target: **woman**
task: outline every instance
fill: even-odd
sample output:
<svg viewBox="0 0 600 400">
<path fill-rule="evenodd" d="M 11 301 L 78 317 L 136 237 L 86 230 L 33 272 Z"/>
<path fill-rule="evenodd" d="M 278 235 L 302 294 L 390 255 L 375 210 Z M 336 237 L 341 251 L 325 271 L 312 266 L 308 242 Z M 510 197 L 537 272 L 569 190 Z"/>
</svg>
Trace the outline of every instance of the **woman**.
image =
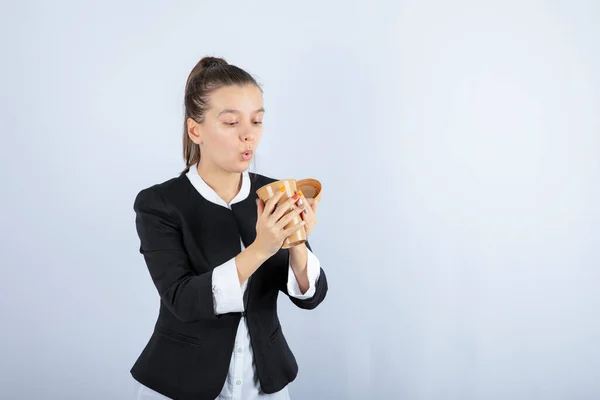
<svg viewBox="0 0 600 400">
<path fill-rule="evenodd" d="M 296 378 L 298 367 L 280 326 L 276 306 L 278 292 L 282 291 L 301 309 L 314 309 L 324 300 L 327 290 L 327 281 L 318 259 L 312 252 L 308 243 L 285 250 L 281 248 L 284 238 L 304 226 L 309 236 L 315 228 L 317 204 L 298 193 L 281 207 L 275 207 L 283 192 L 264 203 L 255 195 L 258 188 L 276 180 L 247 171 L 262 134 L 263 102 L 262 91 L 251 75 L 219 58 L 206 57 L 199 61 L 189 75 L 185 90 L 184 153 L 186 168 L 180 176 L 142 190 L 135 199 L 136 225 L 141 244 L 140 249 L 161 299 L 158 319 L 151 337 L 131 370 L 138 386 L 138 399 L 289 399 L 287 385 Z M 289 229 L 283 228 L 297 214 L 302 216 L 302 223 Z"/>
</svg>

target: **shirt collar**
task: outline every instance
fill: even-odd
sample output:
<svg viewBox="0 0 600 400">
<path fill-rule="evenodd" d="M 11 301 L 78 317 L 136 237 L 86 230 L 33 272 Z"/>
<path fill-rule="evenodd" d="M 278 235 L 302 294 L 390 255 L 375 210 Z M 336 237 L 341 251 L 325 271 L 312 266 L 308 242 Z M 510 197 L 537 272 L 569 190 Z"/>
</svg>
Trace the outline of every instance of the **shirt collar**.
<svg viewBox="0 0 600 400">
<path fill-rule="evenodd" d="M 250 192 L 251 187 L 250 183 L 249 174 L 247 170 L 242 173 L 242 183 L 241 188 L 237 195 L 231 201 L 229 205 L 221 198 L 217 194 L 202 178 L 198 173 L 197 164 L 191 166 L 186 175 L 190 182 L 199 193 L 203 197 L 207 200 L 218 205 L 229 208 L 230 205 L 240 202 L 247 198 Z"/>
</svg>

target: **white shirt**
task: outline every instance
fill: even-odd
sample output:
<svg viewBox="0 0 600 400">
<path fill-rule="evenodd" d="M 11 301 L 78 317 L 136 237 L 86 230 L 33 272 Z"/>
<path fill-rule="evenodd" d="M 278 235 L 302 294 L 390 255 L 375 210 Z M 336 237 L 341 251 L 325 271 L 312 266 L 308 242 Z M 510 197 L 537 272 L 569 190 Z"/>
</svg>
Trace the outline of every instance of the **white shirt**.
<svg viewBox="0 0 600 400">
<path fill-rule="evenodd" d="M 255 399 L 286 400 L 290 399 L 287 386 L 275 394 L 266 394 L 261 391 L 256 372 L 246 318 L 242 317 L 240 321 L 235 339 L 235 343 L 226 380 L 217 400 L 251 400 Z M 234 258 L 213 269 L 212 275 L 215 314 L 220 314 L 244 311 L 243 295 L 247 287 L 248 281 L 240 285 Z M 250 193 L 251 185 L 248 172 L 244 171 L 242 175 L 242 186 L 235 198 L 228 205 L 199 175 L 195 164 L 186 175 L 194 187 L 205 199 L 214 203 L 231 209 L 231 205 L 246 199 Z M 320 263 L 318 258 L 308 249 L 307 273 L 309 282 L 309 288 L 303 295 L 292 268 L 288 265 L 288 277 L 287 288 L 289 295 L 299 299 L 308 299 L 314 295 L 316 282 L 320 273 Z M 137 382 L 137 400 L 169 399 L 163 395 Z M 245 248 L 240 237 L 240 246 L 242 252 Z"/>
</svg>

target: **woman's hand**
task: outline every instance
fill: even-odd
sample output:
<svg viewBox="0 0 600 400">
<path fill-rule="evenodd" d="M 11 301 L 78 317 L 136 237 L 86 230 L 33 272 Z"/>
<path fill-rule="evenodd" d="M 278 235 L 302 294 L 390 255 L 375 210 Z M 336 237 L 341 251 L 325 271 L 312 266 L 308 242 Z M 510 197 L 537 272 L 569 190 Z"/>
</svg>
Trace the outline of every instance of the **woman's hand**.
<svg viewBox="0 0 600 400">
<path fill-rule="evenodd" d="M 302 204 L 306 205 L 304 208 L 304 212 L 301 214 L 302 218 L 305 223 L 305 228 L 307 236 L 311 234 L 313 230 L 317 223 L 317 218 L 316 213 L 317 211 L 318 201 L 312 198 L 310 199 L 306 199 L 301 190 L 297 193 L 300 195 Z M 298 203 L 300 204 L 300 200 Z"/>
<path fill-rule="evenodd" d="M 306 244 L 302 244 L 289 249 L 290 255 L 290 264 L 302 293 L 306 293 L 310 285 L 307 272 L 308 250 Z M 299 191 L 300 199 L 298 202 L 299 207 L 303 207 L 302 218 L 305 223 L 305 228 L 307 236 L 311 234 L 317 222 L 316 213 L 318 202 L 313 199 L 306 199 L 301 190 Z"/>
<path fill-rule="evenodd" d="M 280 250 L 284 240 L 289 236 L 303 227 L 306 224 L 304 220 L 288 229 L 284 227 L 299 214 L 303 212 L 303 208 L 294 205 L 302 197 L 296 194 L 276 209 L 274 208 L 285 192 L 279 192 L 265 203 L 261 200 L 257 198 L 257 211 L 256 238 L 253 244 L 255 248 L 267 258 L 273 255 Z M 285 212 L 293 207 L 293 210 L 284 216 Z"/>
</svg>

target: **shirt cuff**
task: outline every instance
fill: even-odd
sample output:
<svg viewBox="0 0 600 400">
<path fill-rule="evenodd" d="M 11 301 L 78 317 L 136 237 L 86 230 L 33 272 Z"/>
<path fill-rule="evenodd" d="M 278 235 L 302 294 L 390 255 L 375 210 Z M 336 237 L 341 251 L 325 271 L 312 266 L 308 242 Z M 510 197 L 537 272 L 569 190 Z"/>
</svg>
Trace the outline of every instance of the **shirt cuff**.
<svg viewBox="0 0 600 400">
<path fill-rule="evenodd" d="M 213 295 L 214 311 L 216 315 L 234 312 L 244 312 L 243 296 L 235 262 L 235 257 L 217 267 L 212 271 L 212 291 Z"/>
<path fill-rule="evenodd" d="M 304 294 L 302 293 L 297 280 L 290 263 L 288 267 L 288 275 L 287 290 L 289 295 L 302 300 L 311 298 L 315 294 L 316 288 L 316 282 L 320 274 L 321 267 L 319 259 L 307 247 L 307 273 L 309 284 L 309 288 Z"/>
</svg>

